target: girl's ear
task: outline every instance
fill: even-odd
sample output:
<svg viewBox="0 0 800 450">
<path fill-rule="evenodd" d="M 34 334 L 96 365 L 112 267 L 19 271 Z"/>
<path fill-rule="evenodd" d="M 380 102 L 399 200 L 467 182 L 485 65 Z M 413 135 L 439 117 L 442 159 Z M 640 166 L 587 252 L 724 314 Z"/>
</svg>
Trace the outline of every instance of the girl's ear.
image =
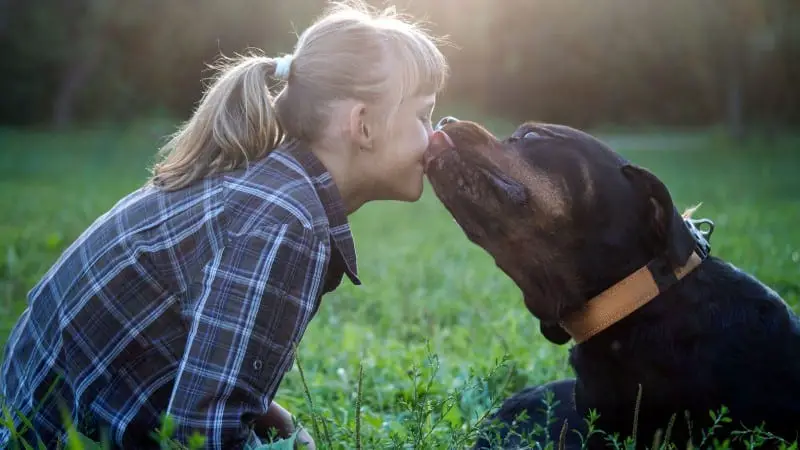
<svg viewBox="0 0 800 450">
<path fill-rule="evenodd" d="M 367 116 L 367 109 L 365 104 L 360 102 L 353 105 L 350 110 L 350 132 L 351 138 L 357 147 L 364 150 L 371 150 L 373 147 L 373 134 Z"/>
</svg>

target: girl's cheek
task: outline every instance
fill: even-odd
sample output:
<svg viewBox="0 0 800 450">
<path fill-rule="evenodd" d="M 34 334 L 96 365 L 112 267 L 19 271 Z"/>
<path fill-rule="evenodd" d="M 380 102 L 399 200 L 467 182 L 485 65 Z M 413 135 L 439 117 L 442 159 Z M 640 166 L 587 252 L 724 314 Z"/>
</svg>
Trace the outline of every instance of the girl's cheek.
<svg viewBox="0 0 800 450">
<path fill-rule="evenodd" d="M 423 138 L 423 142 L 425 147 L 427 147 L 430 141 L 433 131 L 432 127 L 428 126 L 424 126 Z"/>
</svg>

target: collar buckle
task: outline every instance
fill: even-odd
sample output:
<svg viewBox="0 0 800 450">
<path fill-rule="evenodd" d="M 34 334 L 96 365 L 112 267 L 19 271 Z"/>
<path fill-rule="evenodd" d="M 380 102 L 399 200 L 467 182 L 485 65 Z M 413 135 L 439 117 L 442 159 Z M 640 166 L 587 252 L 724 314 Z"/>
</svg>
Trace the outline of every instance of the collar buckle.
<svg viewBox="0 0 800 450">
<path fill-rule="evenodd" d="M 699 256 L 703 259 L 707 258 L 710 255 L 711 251 L 710 239 L 715 227 L 714 222 L 709 219 L 697 219 L 685 218 L 684 222 L 695 241 L 695 249 Z M 707 230 L 703 230 L 700 226 L 708 226 Z"/>
</svg>

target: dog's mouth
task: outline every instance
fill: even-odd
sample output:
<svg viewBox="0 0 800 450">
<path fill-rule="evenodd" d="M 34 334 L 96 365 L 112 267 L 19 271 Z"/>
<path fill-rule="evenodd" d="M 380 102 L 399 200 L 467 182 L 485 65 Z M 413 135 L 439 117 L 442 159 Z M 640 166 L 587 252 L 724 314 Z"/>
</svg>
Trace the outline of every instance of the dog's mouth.
<svg viewBox="0 0 800 450">
<path fill-rule="evenodd" d="M 484 129 L 470 122 L 460 122 L 437 128 L 432 135 L 425 156 L 426 175 L 436 196 L 470 240 L 485 249 L 496 258 L 500 255 L 508 253 L 509 243 L 519 234 L 518 230 L 526 229 L 525 223 L 532 213 L 527 187 L 509 174 L 508 167 L 514 162 L 502 154 L 501 143 Z"/>
<path fill-rule="evenodd" d="M 456 147 L 452 139 L 445 131 L 438 129 L 432 135 L 428 146 L 423 156 L 424 167 L 426 172 L 427 172 L 431 164 L 444 153 L 451 151 L 455 151 Z"/>
<path fill-rule="evenodd" d="M 444 129 L 446 125 L 459 122 L 459 120 L 451 116 L 445 116 L 438 121 L 434 129 L 435 130 L 430 139 L 429 144 L 423 156 L 423 161 L 424 171 L 427 173 L 432 163 L 439 158 L 445 153 L 457 150 L 452 138 Z"/>
<path fill-rule="evenodd" d="M 503 144 L 487 131 L 475 124 L 468 122 L 460 122 L 451 118 L 446 118 L 449 122 L 442 124 L 443 118 L 431 136 L 428 147 L 423 156 L 426 175 L 431 182 L 440 200 L 447 206 L 456 201 L 468 201 L 489 210 L 496 209 L 506 210 L 527 206 L 528 193 L 527 187 L 511 175 L 509 167 L 520 163 L 507 155 Z M 497 204 L 498 208 L 486 207 Z"/>
</svg>

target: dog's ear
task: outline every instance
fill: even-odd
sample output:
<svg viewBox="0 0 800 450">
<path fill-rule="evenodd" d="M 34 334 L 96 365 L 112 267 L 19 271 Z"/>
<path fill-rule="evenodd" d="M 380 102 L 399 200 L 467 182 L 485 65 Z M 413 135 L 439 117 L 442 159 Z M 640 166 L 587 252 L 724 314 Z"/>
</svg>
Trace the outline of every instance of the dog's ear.
<svg viewBox="0 0 800 450">
<path fill-rule="evenodd" d="M 653 173 L 639 166 L 629 164 L 622 167 L 622 172 L 633 185 L 634 189 L 645 203 L 645 218 L 646 224 L 653 233 L 656 247 L 654 250 L 657 255 L 665 255 L 672 266 L 676 267 L 684 265 L 694 249 L 694 239 L 684 223 L 683 219 L 674 205 L 670 194 L 666 186 Z"/>
<path fill-rule="evenodd" d="M 571 336 L 557 323 L 547 323 L 543 321 L 540 321 L 540 330 L 542 334 L 546 339 L 552 343 L 557 345 L 561 345 L 565 344 L 571 340 Z"/>
</svg>

